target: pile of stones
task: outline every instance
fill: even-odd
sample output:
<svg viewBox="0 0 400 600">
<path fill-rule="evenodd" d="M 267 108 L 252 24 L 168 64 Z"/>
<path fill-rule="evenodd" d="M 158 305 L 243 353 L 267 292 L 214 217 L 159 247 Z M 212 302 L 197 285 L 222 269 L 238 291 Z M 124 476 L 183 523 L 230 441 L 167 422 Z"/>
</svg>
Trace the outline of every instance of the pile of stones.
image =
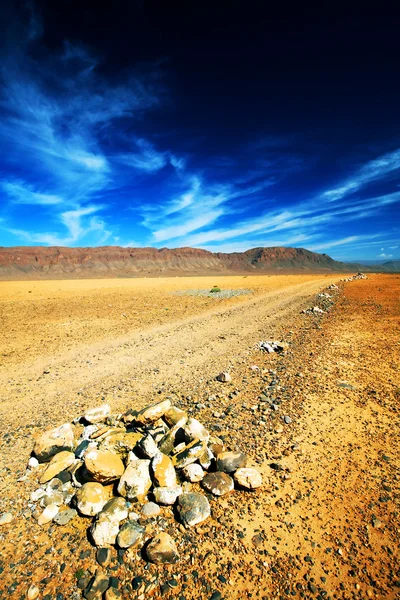
<svg viewBox="0 0 400 600">
<path fill-rule="evenodd" d="M 40 487 L 31 493 L 33 515 L 41 526 L 52 521 L 62 526 L 79 515 L 92 519 L 89 538 L 101 550 L 115 545 L 119 548 L 144 548 L 142 554 L 151 563 L 176 563 L 179 559 L 178 549 L 171 535 L 163 530 L 149 538 L 142 520 L 158 517 L 162 506 L 173 506 L 181 527 L 190 528 L 206 520 L 210 515 L 209 498 L 222 496 L 237 488 L 244 490 L 254 490 L 262 485 L 261 475 L 256 469 L 246 467 L 247 455 L 239 451 L 226 451 L 223 441 L 208 432 L 202 424 L 166 399 L 138 411 L 131 410 L 121 415 L 111 415 L 108 404 L 87 411 L 82 417 L 39 435 L 27 467 L 39 473 Z"/>
<path fill-rule="evenodd" d="M 301 312 L 304 314 L 311 315 L 321 315 L 325 313 L 325 311 L 319 307 L 317 306 L 312 307 L 307 309 L 303 309 Z"/>
<path fill-rule="evenodd" d="M 367 279 L 367 277 L 364 273 L 360 272 L 356 273 L 358 274 L 349 277 L 342 280 L 340 281 L 346 282 L 350 282 L 355 280 L 366 279 Z"/>
<path fill-rule="evenodd" d="M 275 341 L 260 341 L 258 344 L 258 348 L 261 350 L 270 354 L 275 353 L 284 353 L 287 348 L 287 344 L 285 342 Z"/>
<path fill-rule="evenodd" d="M 318 303 L 314 306 L 307 309 L 303 309 L 301 312 L 308 315 L 320 316 L 326 313 L 331 309 L 335 302 L 335 295 L 331 294 L 327 292 L 322 292 L 316 295 L 316 301 Z M 334 284 L 332 284 L 326 289 L 332 292 L 336 292 L 340 289 Z"/>
</svg>

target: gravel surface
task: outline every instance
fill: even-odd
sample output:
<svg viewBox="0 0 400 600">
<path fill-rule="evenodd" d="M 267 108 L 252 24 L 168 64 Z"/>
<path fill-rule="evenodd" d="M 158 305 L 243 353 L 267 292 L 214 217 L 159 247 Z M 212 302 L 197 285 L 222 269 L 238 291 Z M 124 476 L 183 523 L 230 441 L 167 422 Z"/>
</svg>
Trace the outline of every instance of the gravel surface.
<svg viewBox="0 0 400 600">
<path fill-rule="evenodd" d="M 210 498 L 211 518 L 193 529 L 177 529 L 172 509 L 163 507 L 158 523 L 172 536 L 182 557 L 179 563 L 163 567 L 146 563 L 140 551 L 111 548 L 109 565 L 103 567 L 110 586 L 118 588 L 124 599 L 273 600 L 290 598 L 399 599 L 400 581 L 398 538 L 400 501 L 399 368 L 399 316 L 400 276 L 377 276 L 344 284 L 331 311 L 321 316 L 299 314 L 302 308 L 317 303 L 317 285 L 294 291 L 279 294 L 281 299 L 245 299 L 242 306 L 212 313 L 169 330 L 155 331 L 139 347 L 128 347 L 117 361 L 121 349 L 101 350 L 119 375 L 117 383 L 114 379 L 78 381 L 61 365 L 51 387 L 45 384 L 53 372 L 36 379 L 33 371 L 21 393 L 17 388 L 10 404 L 2 404 L 4 431 L 0 444 L 2 456 L 0 514 L 7 513 L 0 531 L 0 598 L 25 598 L 30 584 L 39 587 L 41 600 L 79 600 L 100 564 L 86 536 L 88 522 L 80 516 L 64 526 L 49 524 L 41 528 L 32 517 L 28 498 L 37 485 L 33 476 L 16 484 L 16 476 L 23 475 L 34 433 L 96 403 L 103 395 L 118 411 L 171 395 L 174 404 L 189 412 L 226 443 L 228 449 L 248 453 L 251 465 L 262 471 L 264 486 L 253 492 L 231 492 L 217 500 Z M 259 339 L 279 339 L 289 343 L 285 353 L 262 353 L 253 347 Z M 223 384 L 214 378 L 222 368 L 232 373 L 232 381 Z M 79 373 L 95 369 L 80 356 Z M 42 386 L 42 398 L 32 405 L 28 398 Z M 105 371 L 105 361 L 100 361 L 96 378 Z M 171 357 L 165 354 L 163 335 L 168 341 Z M 145 524 L 151 534 L 152 521 Z"/>
</svg>

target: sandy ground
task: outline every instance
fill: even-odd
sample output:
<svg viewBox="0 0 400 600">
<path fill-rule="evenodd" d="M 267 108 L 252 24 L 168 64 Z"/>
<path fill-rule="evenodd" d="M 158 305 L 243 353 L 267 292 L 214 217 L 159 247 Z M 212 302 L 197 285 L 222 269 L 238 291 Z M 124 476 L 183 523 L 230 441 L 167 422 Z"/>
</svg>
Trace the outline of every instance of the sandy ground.
<svg viewBox="0 0 400 600">
<path fill-rule="evenodd" d="M 85 537 L 85 519 L 64 528 L 52 526 L 40 529 L 25 510 L 30 491 L 36 488 L 34 476 L 17 484 L 17 477 L 23 474 L 35 431 L 67 421 L 105 397 L 115 411 L 139 406 L 170 394 L 180 406 L 193 409 L 194 415 L 224 438 L 229 448 L 247 451 L 264 476 L 264 488 L 253 494 L 236 492 L 213 503 L 212 518 L 191 532 L 182 532 L 174 524 L 172 532 L 184 555 L 178 566 L 146 568 L 141 557 L 121 557 L 112 566 L 124 598 L 142 597 L 132 586 L 133 577 L 142 576 L 149 587 L 143 597 L 159 598 L 160 586 L 173 577 L 179 583 L 165 597 L 207 600 L 217 590 L 225 598 L 400 598 L 399 539 L 399 406 L 400 276 L 381 275 L 345 284 L 333 310 L 321 319 L 300 314 L 300 309 L 313 304 L 317 294 L 339 276 L 307 276 L 200 278 L 144 280 L 0 283 L 0 303 L 2 334 L 0 378 L 0 415 L 2 426 L 0 486 L 0 511 L 9 510 L 16 516 L 12 525 L 1 527 L 0 598 L 23 598 L 29 583 L 39 584 L 42 598 L 64 600 L 76 597 L 76 570 L 95 568 L 94 551 Z M 207 288 L 217 283 L 224 288 L 250 288 L 254 294 L 225 300 L 171 295 L 173 291 L 186 288 Z M 259 340 L 279 337 L 291 343 L 284 357 L 264 355 L 253 348 Z M 279 403 L 279 411 L 259 412 L 259 396 L 267 389 L 271 401 Z M 225 386 L 215 381 L 215 375 L 224 368 L 232 372 L 233 383 Z M 282 464 L 284 471 L 271 470 L 271 462 Z M 283 423 L 283 415 L 291 416 L 291 424 Z"/>
</svg>

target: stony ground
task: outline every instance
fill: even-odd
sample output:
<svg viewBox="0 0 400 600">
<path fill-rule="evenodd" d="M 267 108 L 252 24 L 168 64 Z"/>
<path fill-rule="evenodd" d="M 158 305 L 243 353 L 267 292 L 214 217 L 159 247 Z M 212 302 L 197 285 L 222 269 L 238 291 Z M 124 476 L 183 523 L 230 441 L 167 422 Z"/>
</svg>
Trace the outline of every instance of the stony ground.
<svg viewBox="0 0 400 600">
<path fill-rule="evenodd" d="M 344 285 L 331 312 L 321 317 L 300 314 L 300 310 L 314 304 L 315 295 L 338 277 L 278 278 L 237 278 L 236 287 L 253 289 L 253 294 L 219 301 L 217 308 L 209 298 L 168 298 L 174 316 L 164 322 L 156 310 L 167 300 L 161 285 L 152 295 L 148 311 L 136 300 L 144 320 L 128 326 L 117 318 L 112 340 L 104 338 L 102 316 L 106 303 L 127 301 L 133 290 L 110 290 L 114 300 L 99 292 L 93 302 L 101 320 L 97 331 L 89 307 L 92 290 L 79 290 L 89 332 L 85 337 L 82 317 L 77 328 L 71 316 L 71 349 L 57 328 L 45 325 L 60 318 L 58 305 L 67 308 L 69 292 L 72 309 L 78 311 L 79 294 L 57 288 L 45 290 L 54 300 L 44 300 L 42 287 L 30 305 L 28 282 L 1 296 L 2 324 L 7 326 L 4 344 L 0 412 L 2 423 L 0 489 L 0 512 L 11 511 L 16 520 L 0 528 L 0 598 L 24 598 L 31 582 L 39 586 L 41 598 L 63 600 L 82 597 L 76 585 L 80 577 L 96 568 L 95 550 L 86 538 L 87 523 L 80 517 L 64 527 L 53 525 L 39 528 L 27 508 L 29 493 L 37 487 L 34 475 L 18 483 L 17 478 L 24 473 L 34 433 L 49 425 L 59 425 L 106 398 L 114 412 L 171 395 L 178 406 L 188 409 L 231 448 L 244 450 L 264 476 L 264 487 L 253 493 L 236 491 L 212 503 L 212 518 L 191 531 L 179 527 L 169 509 L 163 509 L 166 530 L 175 538 L 182 557 L 177 565 L 158 567 L 147 564 L 137 552 L 116 552 L 107 571 L 126 598 L 232 599 L 251 598 L 400 598 L 399 537 L 399 422 L 400 276 L 378 275 Z M 260 340 L 273 338 L 290 342 L 287 355 L 265 354 L 253 347 Z M 222 384 L 213 379 L 220 370 L 230 370 L 232 383 Z M 186 280 L 187 289 L 205 287 Z M 47 321 L 40 302 L 50 311 Z M 50 282 L 53 287 L 69 282 Z"/>
</svg>

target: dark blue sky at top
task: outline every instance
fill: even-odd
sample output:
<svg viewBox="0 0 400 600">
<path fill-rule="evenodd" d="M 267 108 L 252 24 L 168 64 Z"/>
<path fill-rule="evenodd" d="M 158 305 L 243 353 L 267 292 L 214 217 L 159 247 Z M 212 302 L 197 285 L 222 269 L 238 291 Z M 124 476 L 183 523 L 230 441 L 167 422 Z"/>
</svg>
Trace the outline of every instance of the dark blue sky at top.
<svg viewBox="0 0 400 600">
<path fill-rule="evenodd" d="M 385 7 L 341 12 L 332 5 L 309 8 L 289 3 L 278 9 L 261 2 L 140 2 L 116 1 L 103 7 L 99 2 L 67 0 L 2 4 L 0 47 L 0 246 L 41 245 L 88 246 L 109 245 L 170 247 L 191 246 L 226 252 L 273 245 L 305 247 L 341 259 L 387 259 L 400 257 L 399 211 L 400 203 L 400 66 L 398 43 L 399 19 Z"/>
</svg>

